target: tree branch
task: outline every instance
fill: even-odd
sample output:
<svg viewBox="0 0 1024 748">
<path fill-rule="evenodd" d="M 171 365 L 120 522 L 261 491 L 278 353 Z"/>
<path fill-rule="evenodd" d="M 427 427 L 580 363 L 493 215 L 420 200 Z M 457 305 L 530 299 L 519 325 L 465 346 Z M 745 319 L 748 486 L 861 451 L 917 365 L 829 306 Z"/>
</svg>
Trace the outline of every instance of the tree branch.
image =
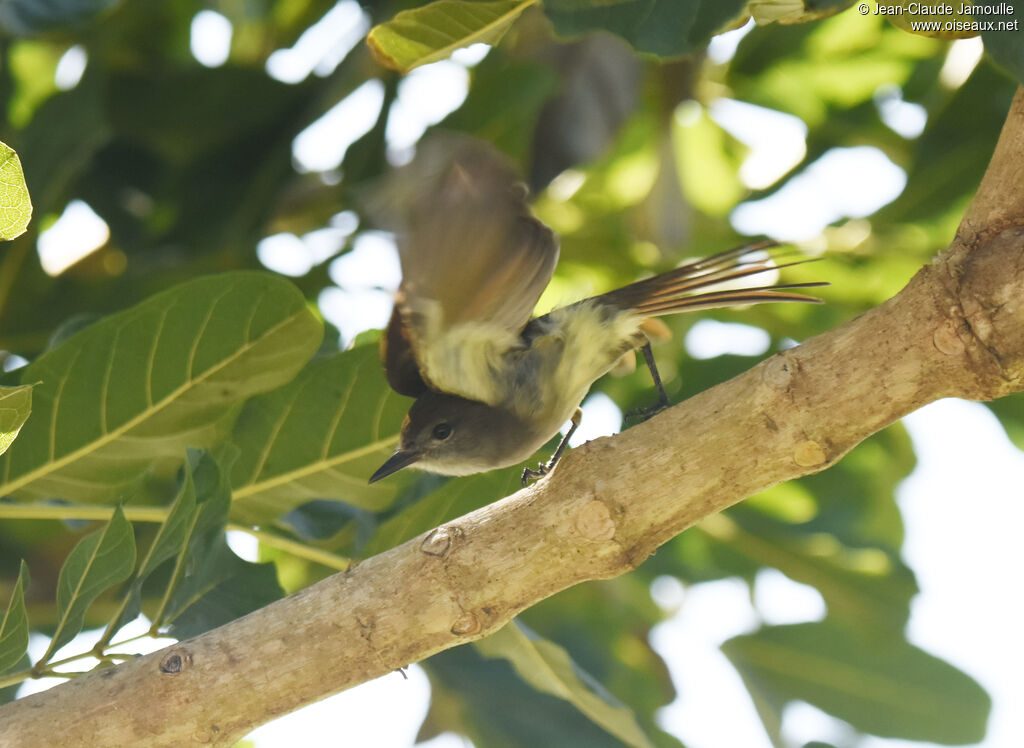
<svg viewBox="0 0 1024 748">
<path fill-rule="evenodd" d="M 700 520 L 774 484 L 826 468 L 868 436 L 924 404 L 946 396 L 988 400 L 1024 389 L 1024 94 L 1018 91 L 993 159 L 953 244 L 885 304 L 800 346 L 774 356 L 744 374 L 699 395 L 616 437 L 599 439 L 571 452 L 548 478 L 223 627 L 123 665 L 88 674 L 56 688 L 9 704 L 0 711 L 0 744 L 14 746 L 130 745 L 134 746 L 229 745 L 265 721 L 435 653 L 489 634 L 527 607 L 578 582 L 615 576 L 638 566 L 657 547 Z"/>
</svg>

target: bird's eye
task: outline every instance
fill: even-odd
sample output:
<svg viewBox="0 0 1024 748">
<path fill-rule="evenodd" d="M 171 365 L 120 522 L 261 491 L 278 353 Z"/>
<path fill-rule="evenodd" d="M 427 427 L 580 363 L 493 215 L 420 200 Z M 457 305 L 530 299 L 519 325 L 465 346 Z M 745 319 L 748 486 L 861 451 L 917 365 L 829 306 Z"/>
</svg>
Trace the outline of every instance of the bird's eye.
<svg viewBox="0 0 1024 748">
<path fill-rule="evenodd" d="M 435 440 L 442 441 L 448 438 L 452 432 L 452 428 L 447 422 L 441 422 L 434 426 L 432 432 L 432 436 Z"/>
</svg>

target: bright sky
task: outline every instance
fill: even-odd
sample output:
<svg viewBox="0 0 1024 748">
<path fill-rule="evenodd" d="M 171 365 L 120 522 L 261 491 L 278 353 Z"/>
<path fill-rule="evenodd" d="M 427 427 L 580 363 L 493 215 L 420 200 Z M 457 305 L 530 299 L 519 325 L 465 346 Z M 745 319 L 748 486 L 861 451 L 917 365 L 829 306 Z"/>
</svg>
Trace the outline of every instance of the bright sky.
<svg viewBox="0 0 1024 748">
<path fill-rule="evenodd" d="M 1020 492 L 1024 455 L 1010 444 L 995 419 L 979 404 L 941 400 L 905 418 L 920 462 L 898 493 L 908 535 L 904 553 L 923 590 L 915 600 L 908 633 L 912 642 L 957 665 L 985 685 L 995 703 L 986 747 L 1014 746 L 1024 732 L 1024 714 L 1018 707 L 1024 688 L 1024 647 L 1016 598 L 1024 555 L 1018 536 L 1024 517 Z M 656 602 L 677 613 L 653 632 L 652 643 L 666 661 L 684 698 L 662 710 L 661 724 L 693 748 L 770 748 L 749 696 L 717 647 L 727 638 L 756 628 L 759 620 L 780 623 L 820 619 L 824 609 L 820 594 L 772 570 L 757 578 L 753 604 L 745 584 L 735 579 L 683 588 L 676 579 L 659 579 L 651 590 Z M 731 220 L 742 233 L 794 240 L 813 238 L 836 219 L 869 215 L 900 193 L 906 180 L 903 171 L 876 149 L 865 147 L 831 150 L 775 196 L 737 207 Z M 258 748 L 336 746 L 341 744 L 396 748 L 412 745 L 429 700 L 429 685 L 423 671 L 414 664 L 405 679 L 393 673 L 263 726 L 250 736 Z M 336 284 L 318 299 L 324 314 L 350 340 L 362 329 L 384 326 L 400 273 L 391 237 L 369 232 L 357 238 L 354 251 L 332 262 L 329 273 Z M 488 48 L 478 45 L 450 60 L 419 69 L 404 80 L 387 129 L 389 153 L 396 162 L 405 161 L 421 132 L 460 104 L 466 94 L 467 68 L 483 58 Z M 751 187 L 767 186 L 804 156 L 806 128 L 796 117 L 721 98 L 710 107 L 711 118 L 752 149 L 740 177 Z M 295 138 L 294 155 L 298 168 L 332 177 L 348 147 L 373 124 L 382 103 L 381 85 L 369 81 Z M 355 1 L 344 0 L 290 49 L 277 51 L 267 62 L 268 74 L 287 83 L 330 73 L 367 30 L 368 21 Z M 353 215 L 341 213 L 325 229 L 301 237 L 285 234 L 266 238 L 257 249 L 262 264 L 286 275 L 301 275 L 332 254 L 356 228 Z M 46 271 L 55 274 L 108 240 L 107 226 L 86 204 L 76 201 L 39 241 L 39 253 Z M 755 355 L 767 349 L 767 335 L 753 327 L 708 321 L 696 323 L 684 342 L 693 356 L 710 357 L 730 351 Z M 213 67 L 227 61 L 232 30 L 229 20 L 211 10 L 198 12 L 192 28 L 192 52 L 202 64 Z M 843 741 L 850 728 L 808 705 L 796 704 L 786 710 L 783 730 L 795 746 L 811 740 Z M 875 96 L 881 118 L 897 133 L 912 138 L 925 126 L 925 110 L 902 100 L 898 87 L 886 87 Z M 619 430 L 622 415 L 610 398 L 597 394 L 588 400 L 577 443 Z M 954 43 L 941 76 L 946 86 L 960 85 L 980 58 L 980 42 L 971 40 Z M 82 47 L 71 47 L 58 68 L 58 86 L 74 87 L 88 62 Z M 708 54 L 717 62 L 728 61 L 748 27 L 714 39 Z M 426 744 L 431 748 L 465 747 L 466 740 L 444 734 Z M 871 739 L 866 748 L 898 748 L 923 744 Z M 241 553 L 255 554 L 242 537 L 231 541 Z M 80 651 L 88 635 L 68 647 Z M 27 684 L 33 692 L 53 682 Z"/>
</svg>

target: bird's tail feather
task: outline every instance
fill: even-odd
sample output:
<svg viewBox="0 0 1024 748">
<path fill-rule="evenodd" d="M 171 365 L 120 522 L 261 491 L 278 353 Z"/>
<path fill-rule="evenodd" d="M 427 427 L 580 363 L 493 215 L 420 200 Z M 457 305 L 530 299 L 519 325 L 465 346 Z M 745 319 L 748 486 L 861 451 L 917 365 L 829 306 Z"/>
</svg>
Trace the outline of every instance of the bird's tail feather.
<svg viewBox="0 0 1024 748">
<path fill-rule="evenodd" d="M 752 276 L 813 261 L 806 259 L 778 264 L 780 253 L 766 253 L 757 258 L 747 258 L 754 253 L 772 249 L 778 246 L 775 242 L 765 241 L 732 249 L 686 264 L 675 269 L 595 297 L 600 303 L 634 311 L 643 316 L 657 316 L 680 312 L 768 302 L 822 303 L 819 299 L 792 290 L 826 286 L 826 282 L 811 282 L 706 290 Z"/>
</svg>

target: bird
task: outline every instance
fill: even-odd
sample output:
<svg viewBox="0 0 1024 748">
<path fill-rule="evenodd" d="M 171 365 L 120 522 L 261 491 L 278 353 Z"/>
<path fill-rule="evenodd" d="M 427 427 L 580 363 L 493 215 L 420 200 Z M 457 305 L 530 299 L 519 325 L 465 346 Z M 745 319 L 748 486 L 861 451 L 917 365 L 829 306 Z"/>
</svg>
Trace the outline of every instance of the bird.
<svg viewBox="0 0 1024 748">
<path fill-rule="evenodd" d="M 398 449 L 368 479 L 372 484 L 408 466 L 454 477 L 516 465 L 529 459 L 568 422 L 573 423 L 549 462 L 523 471 L 523 484 L 552 470 L 580 421 L 580 405 L 593 383 L 636 349 L 641 349 L 660 395 L 653 412 L 669 404 L 650 349 L 650 319 L 675 313 L 765 302 L 821 303 L 797 290 L 828 284 L 816 282 L 734 287 L 738 281 L 807 260 L 778 264 L 771 254 L 778 245 L 768 240 L 736 247 L 534 317 L 534 308 L 553 275 L 560 249 L 554 233 L 530 212 L 527 191 L 508 160 L 489 144 L 467 138 L 443 138 L 423 144 L 412 163 L 398 170 L 392 195 L 404 213 L 397 236 L 402 277 L 389 323 L 381 338 L 381 356 L 387 382 L 396 392 L 415 399 L 401 425 Z"/>
</svg>

